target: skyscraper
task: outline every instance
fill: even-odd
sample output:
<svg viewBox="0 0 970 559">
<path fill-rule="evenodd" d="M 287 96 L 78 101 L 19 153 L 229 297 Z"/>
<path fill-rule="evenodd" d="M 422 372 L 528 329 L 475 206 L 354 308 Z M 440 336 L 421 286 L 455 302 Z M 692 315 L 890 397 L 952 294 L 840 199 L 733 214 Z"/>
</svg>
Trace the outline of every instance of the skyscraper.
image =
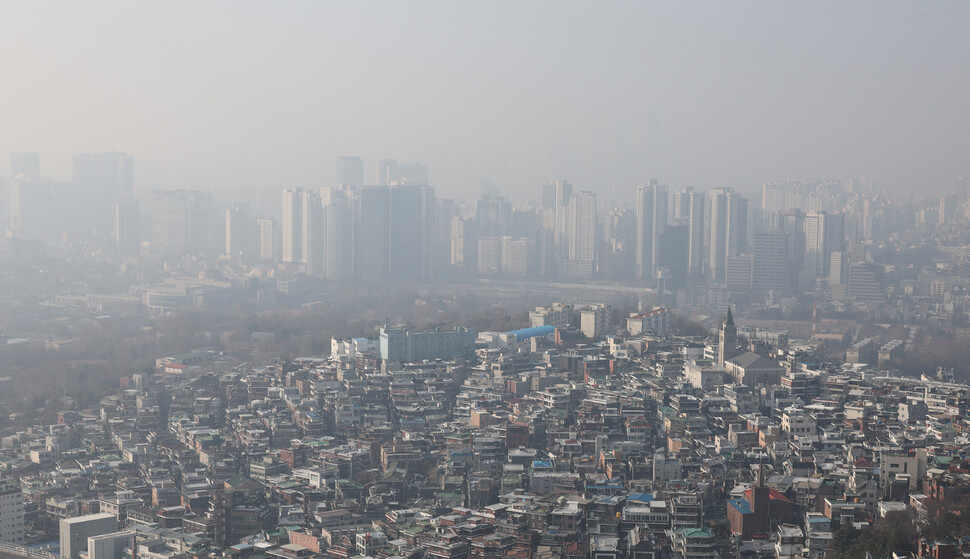
<svg viewBox="0 0 970 559">
<path fill-rule="evenodd" d="M 354 219 L 352 191 L 331 189 L 330 195 L 324 202 L 324 209 L 326 253 L 326 277 L 333 281 L 344 281 L 351 278 L 353 274 L 354 238 Z"/>
<path fill-rule="evenodd" d="M 746 249 L 747 220 L 747 200 L 730 188 L 713 189 L 709 194 L 710 237 L 709 246 L 709 274 L 711 279 L 716 282 L 724 282 L 727 260 L 738 255 Z"/>
<path fill-rule="evenodd" d="M 791 287 L 791 275 L 790 236 L 787 231 L 775 229 L 776 230 L 763 230 L 755 232 L 754 247 L 754 267 L 753 288 L 760 293 L 775 291 L 779 293 L 786 293 Z"/>
<path fill-rule="evenodd" d="M 433 269 L 432 256 L 432 243 L 436 228 L 436 202 L 433 187 L 412 185 L 401 185 L 390 188 L 389 223 L 390 242 L 389 272 L 396 281 L 419 282 L 429 280 Z"/>
<path fill-rule="evenodd" d="M 636 202 L 637 219 L 635 265 L 636 276 L 638 280 L 652 284 L 660 265 L 660 242 L 667 224 L 668 198 L 667 187 L 658 185 L 656 180 L 651 180 L 649 184 L 642 185 L 638 188 Z"/>
<path fill-rule="evenodd" d="M 132 198 L 134 194 L 134 175 L 133 158 L 124 152 L 78 154 L 74 156 L 72 176 L 79 203 L 79 209 L 86 217 L 85 223 L 81 224 L 85 232 L 92 230 L 113 231 L 115 227 L 115 205 L 119 200 Z"/>
<path fill-rule="evenodd" d="M 386 186 L 361 188 L 356 225 L 356 237 L 359 241 L 357 247 L 357 274 L 361 281 L 371 283 L 383 282 L 387 278 L 389 261 L 389 214 L 390 192 Z"/>
<path fill-rule="evenodd" d="M 704 220 L 705 212 L 704 204 L 705 196 L 701 193 L 694 191 L 693 187 L 688 187 L 682 194 L 683 209 L 682 213 L 687 225 L 687 275 L 688 281 L 697 279 L 702 277 L 704 269 Z"/>
<path fill-rule="evenodd" d="M 258 253 L 260 260 L 275 260 L 277 256 L 276 252 L 275 233 L 275 229 L 273 219 L 264 217 L 257 219 L 257 223 L 259 239 Z"/>
<path fill-rule="evenodd" d="M 298 263 L 303 261 L 303 226 L 302 191 L 298 190 L 284 189 L 282 195 L 282 262 Z"/>
<path fill-rule="evenodd" d="M 225 210 L 225 223 L 226 229 L 225 236 L 226 238 L 225 255 L 231 257 L 248 257 L 252 256 L 251 243 L 252 229 L 248 205 L 244 204 L 236 204 L 232 207 Z"/>
<path fill-rule="evenodd" d="M 303 228 L 302 239 L 303 243 L 302 254 L 302 261 L 305 266 L 305 273 L 314 276 L 324 276 L 326 272 L 326 257 L 324 212 L 320 196 L 314 191 L 302 191 L 302 220 Z"/>
<path fill-rule="evenodd" d="M 362 187 L 364 180 L 364 166 L 362 157 L 352 156 L 337 157 L 336 185 L 341 186 Z"/>
<path fill-rule="evenodd" d="M 567 208 L 567 218 L 564 230 L 568 245 L 568 257 L 565 261 L 565 274 L 570 277 L 587 278 L 592 276 L 595 261 L 596 231 L 597 220 L 596 215 L 596 196 L 590 191 L 584 191 L 573 195 Z"/>
<path fill-rule="evenodd" d="M 138 201 L 133 198 L 125 200 L 120 200 L 116 203 L 115 238 L 119 256 L 132 257 L 139 254 L 141 240 L 139 206 Z"/>
<path fill-rule="evenodd" d="M 825 211 L 815 211 L 807 213 L 804 220 L 805 249 L 803 271 L 803 286 L 809 288 L 814 287 L 816 279 L 827 278 L 830 272 L 831 258 L 831 253 L 843 251 L 845 242 L 844 214 L 838 213 L 829 213 Z"/>
<path fill-rule="evenodd" d="M 211 194 L 199 191 L 179 190 L 153 190 L 152 195 L 152 245 L 158 249 L 172 251 L 179 253 L 211 248 L 211 221 L 210 216 L 212 201 Z"/>
</svg>

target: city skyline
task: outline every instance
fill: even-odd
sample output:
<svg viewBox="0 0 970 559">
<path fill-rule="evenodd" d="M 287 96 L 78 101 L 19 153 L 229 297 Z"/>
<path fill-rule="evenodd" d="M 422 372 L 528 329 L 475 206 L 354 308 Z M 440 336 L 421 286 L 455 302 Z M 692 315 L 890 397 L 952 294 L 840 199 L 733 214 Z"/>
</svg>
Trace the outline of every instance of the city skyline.
<svg viewBox="0 0 970 559">
<path fill-rule="evenodd" d="M 565 177 L 604 200 L 654 177 L 674 188 L 697 186 L 749 189 L 784 177 L 869 177 L 880 189 L 949 191 L 954 177 L 968 174 L 964 148 L 970 144 L 968 40 L 960 25 L 970 11 L 964 3 L 887 3 L 788 5 L 749 3 L 680 5 L 618 2 L 603 6 L 574 3 L 460 5 L 432 3 L 416 11 L 385 2 L 378 11 L 350 3 L 292 3 L 287 10 L 265 10 L 255 3 L 193 5 L 192 17 L 175 20 L 177 11 L 152 6 L 106 2 L 48 10 L 34 3 L 9 6 L 0 34 L 18 53 L 0 66 L 9 79 L 2 91 L 8 107 L 0 124 L 18 134 L 0 136 L 0 152 L 39 151 L 49 177 L 61 181 L 69 175 L 72 154 L 123 150 L 138 158 L 141 187 L 175 189 L 333 186 L 337 156 L 360 154 L 368 183 L 381 158 L 423 162 L 432 169 L 431 183 L 442 197 L 474 199 L 487 183 L 513 194 L 554 177 Z M 168 27 L 182 29 L 178 48 L 145 39 Z M 342 21 L 326 34 L 314 34 L 313 21 Z M 59 95 L 64 85 L 75 87 L 69 100 Z M 221 64 L 221 78 L 209 73 L 214 63 Z"/>
</svg>

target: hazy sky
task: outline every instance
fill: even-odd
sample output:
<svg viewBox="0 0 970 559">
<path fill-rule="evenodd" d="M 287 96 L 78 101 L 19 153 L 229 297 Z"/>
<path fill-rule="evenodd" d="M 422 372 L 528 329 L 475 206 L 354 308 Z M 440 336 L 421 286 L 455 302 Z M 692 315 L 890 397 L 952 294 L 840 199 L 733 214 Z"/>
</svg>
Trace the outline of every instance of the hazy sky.
<svg viewBox="0 0 970 559">
<path fill-rule="evenodd" d="M 6 170 L 6 151 L 40 151 L 43 171 L 54 178 L 69 178 L 72 152 L 125 150 L 136 158 L 136 183 L 149 187 L 320 186 L 332 184 L 337 155 L 363 155 L 369 181 L 379 158 L 425 162 L 440 196 L 475 196 L 483 180 L 518 198 L 537 197 L 541 182 L 558 175 L 609 198 L 631 199 L 633 186 L 654 177 L 675 186 L 753 186 L 775 178 L 872 176 L 881 187 L 949 189 L 957 175 L 970 173 L 970 4 L 966 2 L 529 2 L 267 2 L 50 2 L 28 0 L 0 4 L 0 169 Z"/>
</svg>

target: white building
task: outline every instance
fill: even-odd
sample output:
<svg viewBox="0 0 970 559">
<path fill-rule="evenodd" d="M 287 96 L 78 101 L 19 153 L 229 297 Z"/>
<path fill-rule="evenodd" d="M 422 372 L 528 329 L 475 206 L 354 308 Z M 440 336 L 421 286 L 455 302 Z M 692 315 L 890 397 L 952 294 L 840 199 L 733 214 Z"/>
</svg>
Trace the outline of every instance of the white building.
<svg viewBox="0 0 970 559">
<path fill-rule="evenodd" d="M 15 479 L 3 478 L 0 482 L 0 541 L 12 543 L 23 543 L 25 537 L 23 495 Z"/>
<path fill-rule="evenodd" d="M 122 559 L 124 556 L 124 551 L 126 547 L 132 544 L 134 533 L 129 531 L 116 532 L 89 537 L 87 540 L 87 559 Z"/>
<path fill-rule="evenodd" d="M 90 537 L 113 533 L 118 530 L 118 521 L 114 514 L 101 513 L 89 515 L 62 519 L 60 523 L 60 548 L 61 556 L 70 559 L 78 559 L 82 551 L 87 551 L 88 542 Z"/>
</svg>

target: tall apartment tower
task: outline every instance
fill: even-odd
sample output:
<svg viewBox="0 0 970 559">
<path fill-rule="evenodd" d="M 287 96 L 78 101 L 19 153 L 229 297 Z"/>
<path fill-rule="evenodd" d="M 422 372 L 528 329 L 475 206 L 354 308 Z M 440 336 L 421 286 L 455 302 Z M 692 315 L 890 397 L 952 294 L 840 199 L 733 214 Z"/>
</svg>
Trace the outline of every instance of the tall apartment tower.
<svg viewBox="0 0 970 559">
<path fill-rule="evenodd" d="M 252 228 L 248 204 L 236 204 L 225 210 L 225 255 L 231 257 L 252 257 Z"/>
<path fill-rule="evenodd" d="M 385 185 L 374 187 L 364 187 L 360 191 L 355 228 L 356 239 L 358 239 L 356 254 L 356 272 L 361 282 L 374 283 L 382 282 L 388 277 L 389 255 L 389 221 L 390 191 Z"/>
<path fill-rule="evenodd" d="M 311 191 L 302 191 L 302 220 L 303 228 L 302 239 L 303 243 L 302 252 L 302 261 L 305 266 L 305 273 L 314 276 L 324 276 L 326 272 L 326 257 L 324 211 L 319 194 Z"/>
<path fill-rule="evenodd" d="M 414 185 L 400 185 L 390 188 L 389 223 L 389 272 L 395 280 L 410 282 L 419 282 L 431 279 L 433 264 L 433 242 L 437 227 L 437 210 L 433 187 Z"/>
<path fill-rule="evenodd" d="M 568 250 L 568 241 L 566 232 L 568 217 L 568 208 L 573 195 L 573 185 L 562 179 L 557 179 L 543 185 L 542 198 L 542 229 L 551 232 L 558 256 L 563 257 Z"/>
<path fill-rule="evenodd" d="M 705 195 L 699 192 L 694 191 L 693 187 L 688 187 L 681 195 L 683 219 L 686 220 L 687 230 L 687 274 L 688 280 L 695 280 L 703 276 L 704 268 L 704 263 Z"/>
<path fill-rule="evenodd" d="M 642 185 L 637 189 L 636 208 L 637 223 L 636 234 L 635 271 L 637 279 L 645 282 L 652 283 L 661 265 L 660 251 L 660 243 L 667 224 L 668 202 L 668 192 L 667 187 L 658 185 L 656 180 L 651 180 L 649 184 Z"/>
<path fill-rule="evenodd" d="M 713 189 L 709 194 L 709 202 L 710 230 L 708 270 L 711 280 L 722 283 L 725 279 L 726 265 L 728 260 L 744 251 L 746 247 L 747 221 L 747 200 L 736 192 L 729 188 Z"/>
<path fill-rule="evenodd" d="M 568 251 L 565 263 L 565 272 L 567 276 L 572 277 L 587 278 L 592 276 L 596 255 L 595 249 L 597 220 L 596 211 L 596 195 L 590 191 L 584 191 L 578 194 L 573 195 L 568 206 L 567 218 L 565 226 L 565 235 L 568 246 Z"/>
<path fill-rule="evenodd" d="M 273 220 L 267 217 L 257 218 L 258 240 L 258 257 L 262 260 L 275 260 L 277 256 L 275 237 L 275 229 Z"/>
<path fill-rule="evenodd" d="M 828 278 L 830 271 L 831 253 L 843 251 L 845 243 L 845 223 L 844 214 L 838 213 L 829 213 L 825 211 L 814 211 L 806 214 L 804 220 L 804 234 L 805 244 L 803 272 L 805 287 L 812 287 L 818 278 Z"/>
<path fill-rule="evenodd" d="M 362 157 L 352 156 L 337 157 L 336 166 L 336 186 L 342 186 L 359 187 L 363 186 L 364 178 L 364 166 Z"/>
<path fill-rule="evenodd" d="M 789 233 L 783 230 L 775 229 L 773 230 L 761 230 L 756 232 L 754 242 L 753 287 L 756 292 L 764 293 L 770 291 L 775 291 L 781 293 L 787 292 L 791 286 L 791 262 Z"/>
<path fill-rule="evenodd" d="M 302 190 L 284 189 L 282 195 L 282 262 L 299 263 L 303 261 L 303 223 Z"/>
<path fill-rule="evenodd" d="M 210 193 L 184 190 L 154 190 L 152 194 L 152 245 L 159 249 L 180 252 L 190 250 L 201 250 L 211 247 L 211 222 L 212 198 Z"/>
<path fill-rule="evenodd" d="M 72 177 L 79 202 L 78 210 L 86 216 L 86 222 L 79 224 L 86 230 L 114 231 L 115 225 L 115 207 L 118 201 L 134 198 L 134 168 L 132 156 L 125 153 L 91 153 L 75 155 L 73 159 Z"/>
<path fill-rule="evenodd" d="M 354 266 L 354 191 L 349 189 L 325 189 L 321 191 L 330 191 L 323 197 L 323 207 L 325 227 L 326 277 L 332 281 L 346 281 L 352 277 Z"/>
</svg>

